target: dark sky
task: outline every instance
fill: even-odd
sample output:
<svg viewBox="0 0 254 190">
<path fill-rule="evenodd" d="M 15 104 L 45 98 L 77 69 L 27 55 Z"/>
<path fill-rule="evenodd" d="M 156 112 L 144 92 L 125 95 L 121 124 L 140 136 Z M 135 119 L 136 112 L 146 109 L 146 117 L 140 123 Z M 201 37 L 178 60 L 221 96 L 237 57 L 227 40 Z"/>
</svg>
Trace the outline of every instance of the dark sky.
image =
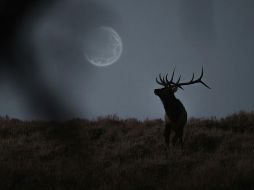
<svg viewBox="0 0 254 190">
<path fill-rule="evenodd" d="M 184 104 L 189 116 L 224 116 L 237 111 L 244 110 L 250 111 L 254 109 L 254 90 L 252 86 L 254 63 L 254 1 L 250 0 L 174 0 L 127 0 L 79 0 L 43 1 L 35 4 L 31 1 L 19 0 L 20 5 L 15 5 L 15 1 L 1 5 L 1 20 L 5 24 L 2 33 L 0 79 L 0 114 L 23 119 L 51 119 L 79 117 L 92 118 L 115 113 L 121 117 L 135 117 L 141 119 L 162 117 L 165 111 L 159 99 L 153 94 L 153 90 L 159 87 L 154 80 L 159 73 L 171 73 L 175 66 L 177 75 L 182 75 L 182 81 L 190 80 L 193 72 L 198 76 L 204 66 L 204 81 L 212 87 L 212 91 L 198 84 L 186 87 L 184 91 L 179 91 L 175 94 Z M 98 68 L 85 61 L 83 49 L 87 32 L 91 27 L 110 26 L 118 32 L 122 39 L 124 47 L 123 54 L 116 63 L 108 67 Z"/>
</svg>

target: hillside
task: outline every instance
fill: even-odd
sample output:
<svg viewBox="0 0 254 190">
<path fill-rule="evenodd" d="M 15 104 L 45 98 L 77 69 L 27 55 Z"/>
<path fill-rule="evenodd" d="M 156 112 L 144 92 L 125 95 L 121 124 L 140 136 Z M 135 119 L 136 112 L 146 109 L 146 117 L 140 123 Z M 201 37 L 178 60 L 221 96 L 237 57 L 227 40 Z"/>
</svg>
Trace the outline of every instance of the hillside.
<svg viewBox="0 0 254 190">
<path fill-rule="evenodd" d="M 135 119 L 128 119 L 124 120 L 114 116 L 99 118 L 95 121 L 76 119 L 66 122 L 22 121 L 5 117 L 0 118 L 0 189 L 34 189 L 38 190 L 53 189 L 106 189 L 124 190 L 176 189 L 254 189 L 254 113 L 240 112 L 221 119 L 212 118 L 208 119 L 201 119 L 191 118 L 185 128 L 184 141 L 184 148 L 183 152 L 179 147 L 171 147 L 167 151 L 164 146 L 163 131 L 163 120 L 148 120 L 141 122 Z"/>
</svg>

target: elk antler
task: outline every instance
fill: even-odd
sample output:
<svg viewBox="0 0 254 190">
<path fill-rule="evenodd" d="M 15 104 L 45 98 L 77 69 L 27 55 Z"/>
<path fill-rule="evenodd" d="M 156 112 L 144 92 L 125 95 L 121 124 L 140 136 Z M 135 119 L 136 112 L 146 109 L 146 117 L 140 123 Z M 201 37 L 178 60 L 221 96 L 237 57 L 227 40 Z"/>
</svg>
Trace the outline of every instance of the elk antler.
<svg viewBox="0 0 254 190">
<path fill-rule="evenodd" d="M 163 86 L 167 86 L 167 82 L 166 84 L 164 77 L 162 79 L 161 74 L 159 74 L 159 80 L 160 80 L 159 82 L 156 76 L 156 82 L 161 85 Z"/>
<path fill-rule="evenodd" d="M 210 89 L 212 89 L 209 86 L 202 81 L 203 73 L 203 68 L 202 66 L 202 71 L 200 77 L 198 79 L 194 80 L 194 74 L 193 72 L 192 78 L 189 82 L 181 83 L 180 82 L 181 78 L 181 74 L 179 77 L 176 83 L 172 81 L 174 80 L 174 78 L 175 68 L 174 68 L 170 81 L 168 79 L 168 74 L 166 74 L 166 76 L 161 77 L 161 74 L 159 74 L 159 81 L 156 76 L 156 82 L 161 85 L 166 87 L 167 86 L 175 85 L 176 86 L 182 89 L 183 89 L 182 86 L 187 85 L 198 83 L 200 83 L 204 85 L 206 87 Z"/>
<path fill-rule="evenodd" d="M 189 82 L 181 83 L 180 84 L 180 79 L 181 75 L 179 78 L 179 79 L 176 84 L 178 86 L 188 85 L 197 83 L 201 83 L 202 84 L 206 87 L 210 89 L 211 89 L 209 86 L 202 81 L 203 73 L 203 68 L 202 66 L 202 71 L 200 77 L 198 79 L 194 80 L 194 74 L 193 72 L 192 78 Z"/>
<path fill-rule="evenodd" d="M 167 87 L 165 86 L 169 86 L 173 85 L 178 87 L 182 89 L 184 89 L 179 85 L 178 84 L 180 80 L 181 76 L 179 78 L 177 83 L 175 83 L 173 82 L 175 70 L 175 68 L 174 68 L 170 81 L 168 79 L 168 74 L 166 74 L 166 76 L 161 77 L 161 74 L 159 74 L 159 81 L 156 76 L 156 82 L 161 85 Z"/>
</svg>

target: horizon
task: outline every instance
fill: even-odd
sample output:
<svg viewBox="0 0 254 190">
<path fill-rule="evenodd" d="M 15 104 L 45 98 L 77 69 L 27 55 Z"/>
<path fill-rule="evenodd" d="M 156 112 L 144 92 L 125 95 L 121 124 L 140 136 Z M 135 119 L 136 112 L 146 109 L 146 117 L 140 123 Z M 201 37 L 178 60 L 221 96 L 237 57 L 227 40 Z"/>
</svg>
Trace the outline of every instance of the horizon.
<svg viewBox="0 0 254 190">
<path fill-rule="evenodd" d="M 30 119 L 13 117 L 9 115 L 0 115 L 0 119 L 9 120 L 18 120 L 22 122 L 61 122 L 67 122 L 75 120 L 87 121 L 92 122 L 96 122 L 102 120 L 117 120 L 115 121 L 135 120 L 139 122 L 154 121 L 155 121 L 159 120 L 163 122 L 164 121 L 164 117 L 152 118 L 143 118 L 143 119 L 132 117 L 121 117 L 115 114 L 111 114 L 107 115 L 99 116 L 91 118 L 86 118 L 76 117 L 65 119 L 59 119 L 41 118 L 34 118 Z M 188 122 L 194 119 L 194 120 L 198 119 L 199 120 L 211 120 L 218 121 L 226 119 L 239 115 L 253 115 L 254 113 L 254 111 L 251 111 L 242 110 L 223 116 L 219 117 L 213 116 L 204 116 L 198 117 L 192 116 L 187 118 L 187 120 Z"/>
</svg>

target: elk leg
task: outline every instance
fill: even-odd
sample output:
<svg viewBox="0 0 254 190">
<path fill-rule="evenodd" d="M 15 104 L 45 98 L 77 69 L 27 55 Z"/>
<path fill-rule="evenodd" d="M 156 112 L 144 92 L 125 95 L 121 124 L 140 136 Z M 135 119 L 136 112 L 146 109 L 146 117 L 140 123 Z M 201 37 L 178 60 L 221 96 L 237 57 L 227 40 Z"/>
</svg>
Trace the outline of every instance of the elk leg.
<svg viewBox="0 0 254 190">
<path fill-rule="evenodd" d="M 178 135 L 176 131 L 172 140 L 173 147 L 174 145 L 175 147 L 178 137 Z"/>
<path fill-rule="evenodd" d="M 183 131 L 182 129 L 179 133 L 179 139 L 182 151 L 183 149 Z"/>
<path fill-rule="evenodd" d="M 179 142 L 181 146 L 181 149 L 183 149 L 183 139 L 182 141 L 183 134 L 183 130 L 178 130 L 180 131 L 175 131 L 175 134 L 172 140 L 172 144 L 175 146 L 177 142 Z"/>
<path fill-rule="evenodd" d="M 170 124 L 166 124 L 165 127 L 164 134 L 165 142 L 166 146 L 169 146 L 169 142 L 170 136 L 171 128 Z"/>
</svg>

